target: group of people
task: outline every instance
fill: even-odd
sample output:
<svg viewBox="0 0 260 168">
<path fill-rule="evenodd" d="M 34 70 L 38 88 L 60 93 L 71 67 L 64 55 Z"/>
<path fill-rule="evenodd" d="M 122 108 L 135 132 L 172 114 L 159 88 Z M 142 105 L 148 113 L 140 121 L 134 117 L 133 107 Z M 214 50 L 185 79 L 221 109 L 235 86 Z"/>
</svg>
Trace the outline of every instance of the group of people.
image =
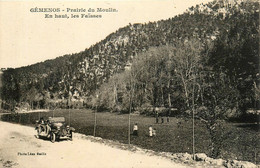
<svg viewBox="0 0 260 168">
<path fill-rule="evenodd" d="M 151 124 L 148 129 L 148 133 L 149 137 L 151 137 L 156 136 L 156 128 L 153 128 Z M 164 122 L 164 117 L 158 115 L 158 114 L 157 112 L 155 116 L 156 118 L 156 124 L 160 123 L 159 122 L 159 118 L 161 120 L 161 124 L 165 123 Z M 136 122 L 133 127 L 133 134 L 134 136 L 138 136 L 138 125 Z M 168 115 L 166 118 L 167 123 L 171 122 L 170 121 L 170 119 Z"/>
<path fill-rule="evenodd" d="M 164 117 L 160 116 L 159 115 L 157 111 L 155 118 L 156 116 L 156 124 L 160 123 L 159 122 L 159 118 L 161 120 L 161 124 L 165 123 L 164 122 Z M 170 121 L 170 120 L 169 116 L 166 117 L 167 123 L 171 122 Z"/>
<path fill-rule="evenodd" d="M 43 130 L 40 130 L 43 132 L 48 135 L 51 129 L 50 125 L 51 123 L 49 119 L 51 118 L 47 119 L 49 120 L 45 120 L 43 119 L 45 118 L 41 117 L 39 122 L 38 123 L 41 128 L 43 128 Z"/>
<path fill-rule="evenodd" d="M 156 128 L 152 128 L 152 125 L 150 125 L 148 129 L 149 133 L 149 137 L 157 136 L 156 135 Z M 138 125 L 139 124 L 135 123 L 133 129 L 133 134 L 134 136 L 138 136 Z"/>
<path fill-rule="evenodd" d="M 151 124 L 149 127 L 149 137 L 156 136 L 156 128 L 152 128 Z"/>
</svg>

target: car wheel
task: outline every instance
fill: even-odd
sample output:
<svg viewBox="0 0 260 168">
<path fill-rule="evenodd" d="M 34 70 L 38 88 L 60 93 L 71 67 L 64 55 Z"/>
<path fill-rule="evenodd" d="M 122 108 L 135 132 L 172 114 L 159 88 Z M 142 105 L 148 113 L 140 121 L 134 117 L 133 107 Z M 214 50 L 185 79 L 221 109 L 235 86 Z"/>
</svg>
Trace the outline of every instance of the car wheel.
<svg viewBox="0 0 260 168">
<path fill-rule="evenodd" d="M 55 133 L 51 133 L 50 139 L 51 137 L 51 142 L 54 143 L 56 139 L 56 137 Z"/>
</svg>

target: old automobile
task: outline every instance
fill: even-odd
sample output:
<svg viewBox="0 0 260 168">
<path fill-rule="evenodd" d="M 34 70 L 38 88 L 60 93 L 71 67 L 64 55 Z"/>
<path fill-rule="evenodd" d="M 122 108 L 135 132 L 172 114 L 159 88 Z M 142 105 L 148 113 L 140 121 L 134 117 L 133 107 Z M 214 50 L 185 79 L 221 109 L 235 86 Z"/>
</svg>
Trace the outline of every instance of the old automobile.
<svg viewBox="0 0 260 168">
<path fill-rule="evenodd" d="M 39 121 L 36 121 L 37 124 L 35 128 L 37 130 L 37 134 L 36 137 L 39 138 L 50 138 L 51 142 L 53 142 L 53 143 L 57 140 L 61 139 L 65 139 L 72 140 L 73 132 L 76 130 L 72 127 L 71 127 L 65 123 L 65 118 L 63 117 L 49 117 L 48 120 L 44 120 L 42 117 Z"/>
</svg>

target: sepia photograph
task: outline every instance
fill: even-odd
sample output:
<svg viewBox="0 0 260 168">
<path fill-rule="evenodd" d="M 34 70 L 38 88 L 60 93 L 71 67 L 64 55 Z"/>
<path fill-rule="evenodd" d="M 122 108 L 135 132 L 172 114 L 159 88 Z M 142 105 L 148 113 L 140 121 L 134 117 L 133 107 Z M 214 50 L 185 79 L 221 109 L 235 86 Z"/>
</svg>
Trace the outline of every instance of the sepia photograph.
<svg viewBox="0 0 260 168">
<path fill-rule="evenodd" d="M 119 0 L 62 1 L 0 0 L 0 168 L 157 168 L 260 168 L 260 107 L 259 6 L 259 0 Z"/>
</svg>

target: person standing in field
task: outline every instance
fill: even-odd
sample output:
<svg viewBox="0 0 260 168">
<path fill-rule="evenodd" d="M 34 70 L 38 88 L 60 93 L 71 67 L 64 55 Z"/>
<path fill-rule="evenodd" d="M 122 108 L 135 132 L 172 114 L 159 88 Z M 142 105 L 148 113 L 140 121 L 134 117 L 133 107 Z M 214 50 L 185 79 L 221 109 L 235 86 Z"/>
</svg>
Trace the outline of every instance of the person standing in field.
<svg viewBox="0 0 260 168">
<path fill-rule="evenodd" d="M 155 127 L 152 131 L 152 135 L 155 136 L 156 136 L 156 129 Z"/>
<path fill-rule="evenodd" d="M 133 134 L 134 136 L 138 136 L 138 126 L 136 122 L 133 128 Z"/>
<path fill-rule="evenodd" d="M 165 123 L 164 122 L 164 118 L 162 116 L 161 118 L 161 124 Z"/>
<path fill-rule="evenodd" d="M 167 123 L 169 123 L 170 119 L 168 115 L 167 118 Z"/>
<path fill-rule="evenodd" d="M 149 137 L 152 137 L 153 135 L 153 129 L 151 125 L 149 127 Z"/>
<path fill-rule="evenodd" d="M 46 133 L 48 138 L 50 137 L 50 133 L 49 135 L 51 129 L 50 124 L 51 126 L 51 123 L 49 119 L 46 121 Z"/>
<path fill-rule="evenodd" d="M 156 124 L 158 124 L 159 120 L 158 116 L 158 112 L 156 112 Z"/>
</svg>

